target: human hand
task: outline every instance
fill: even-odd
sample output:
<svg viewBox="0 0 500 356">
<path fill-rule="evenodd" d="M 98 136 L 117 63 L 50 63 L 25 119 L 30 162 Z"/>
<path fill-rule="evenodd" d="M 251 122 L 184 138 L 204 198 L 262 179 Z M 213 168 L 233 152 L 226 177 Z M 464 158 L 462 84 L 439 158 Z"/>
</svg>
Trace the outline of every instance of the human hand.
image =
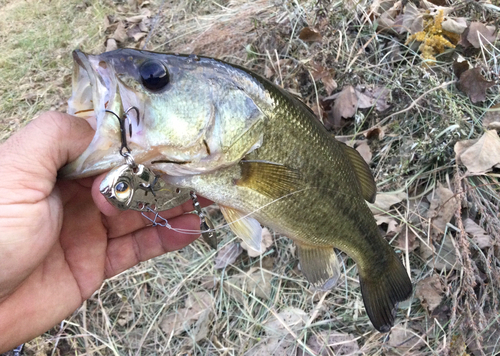
<svg viewBox="0 0 500 356">
<path fill-rule="evenodd" d="M 85 120 L 55 112 L 49 112 L 41 115 L 0 146 L 0 176 L 2 180 L 0 187 L 0 353 L 41 334 L 68 316 L 75 310 L 100 287 L 104 279 L 111 277 L 142 261 L 186 246 L 200 235 L 183 234 L 165 228 L 147 226 L 149 222 L 136 211 L 119 212 L 108 203 L 99 191 L 99 184 L 104 176 L 74 181 L 57 181 L 57 172 L 62 166 L 76 158 L 88 145 L 94 133 Z M 162 213 L 172 227 L 199 231 L 200 221 L 196 215 L 183 213 L 194 210 L 190 200 L 181 206 Z"/>
</svg>

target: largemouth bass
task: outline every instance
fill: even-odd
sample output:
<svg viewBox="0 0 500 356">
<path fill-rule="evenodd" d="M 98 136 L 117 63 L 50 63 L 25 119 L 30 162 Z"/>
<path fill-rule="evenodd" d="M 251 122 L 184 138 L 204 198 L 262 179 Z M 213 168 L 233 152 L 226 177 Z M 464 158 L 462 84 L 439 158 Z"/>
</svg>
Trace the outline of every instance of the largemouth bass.
<svg viewBox="0 0 500 356">
<path fill-rule="evenodd" d="M 182 189 L 188 188 L 217 203 L 236 234 L 256 247 L 262 223 L 295 240 L 302 272 L 312 285 L 323 290 L 331 288 L 338 277 L 338 263 L 334 247 L 346 252 L 357 264 L 362 295 L 367 313 L 376 330 L 387 333 L 394 324 L 397 303 L 408 298 L 412 292 L 412 284 L 401 261 L 381 235 L 366 201 L 374 202 L 377 188 L 369 168 L 357 151 L 334 139 L 305 104 L 287 92 L 251 71 L 212 58 L 155 53 L 130 49 L 120 49 L 98 55 L 89 55 L 76 51 L 74 55 L 73 95 L 69 103 L 71 114 L 87 118 L 96 130 L 95 137 L 88 148 L 79 158 L 62 169 L 61 176 L 71 178 L 90 176 L 106 171 L 123 163 L 123 158 L 117 153 L 120 148 L 120 132 L 117 120 L 105 110 L 123 112 L 124 108 L 134 107 L 138 117 L 130 117 L 131 134 L 128 143 L 135 161 L 159 173 L 168 184 Z"/>
</svg>

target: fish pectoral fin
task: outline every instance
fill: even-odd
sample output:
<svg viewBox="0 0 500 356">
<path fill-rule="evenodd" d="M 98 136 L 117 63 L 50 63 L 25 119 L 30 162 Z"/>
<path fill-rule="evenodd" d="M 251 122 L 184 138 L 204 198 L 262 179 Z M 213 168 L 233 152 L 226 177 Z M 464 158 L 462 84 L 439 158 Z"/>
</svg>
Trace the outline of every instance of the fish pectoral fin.
<svg viewBox="0 0 500 356">
<path fill-rule="evenodd" d="M 361 291 L 366 311 L 372 323 L 377 330 L 381 332 L 388 332 L 394 324 L 398 302 L 408 299 L 412 293 L 412 284 L 404 267 L 396 254 L 391 249 L 388 261 L 382 266 L 378 266 L 364 270 L 360 269 L 359 272 Z"/>
<path fill-rule="evenodd" d="M 260 253 L 262 250 L 261 244 L 262 238 L 262 227 L 257 220 L 237 210 L 225 206 L 219 205 L 221 211 L 225 219 L 234 233 L 239 237 L 251 248 Z"/>
<path fill-rule="evenodd" d="M 303 185 L 300 180 L 300 173 L 296 170 L 291 169 L 283 165 L 265 161 L 249 161 L 243 160 L 240 162 L 241 172 L 241 178 L 236 181 L 236 185 L 248 188 L 267 196 L 272 199 L 278 199 L 301 189 Z"/>
<path fill-rule="evenodd" d="M 340 276 L 340 265 L 337 256 L 333 247 L 326 247 L 306 246 L 297 244 L 298 253 L 301 269 L 307 280 L 316 288 L 322 291 L 326 291 L 335 286 Z"/>
<path fill-rule="evenodd" d="M 344 144 L 342 144 L 343 149 L 350 161 L 355 172 L 356 176 L 361 188 L 362 194 L 365 200 L 371 203 L 375 203 L 376 191 L 377 191 L 376 184 L 371 171 L 368 165 L 356 149 L 350 147 Z"/>
</svg>

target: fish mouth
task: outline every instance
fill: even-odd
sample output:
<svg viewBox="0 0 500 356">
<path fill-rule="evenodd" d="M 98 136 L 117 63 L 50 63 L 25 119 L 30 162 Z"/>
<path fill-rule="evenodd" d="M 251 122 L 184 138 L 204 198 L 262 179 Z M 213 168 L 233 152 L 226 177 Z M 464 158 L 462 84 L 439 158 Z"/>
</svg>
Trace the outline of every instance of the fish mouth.
<svg viewBox="0 0 500 356">
<path fill-rule="evenodd" d="M 72 95 L 68 102 L 68 113 L 86 120 L 95 131 L 94 137 L 87 149 L 74 161 L 63 167 L 59 172 L 59 178 L 72 179 L 82 178 L 101 174 L 125 162 L 120 153 L 121 146 L 120 119 L 124 118 L 125 108 L 134 107 L 138 110 L 131 110 L 127 115 L 128 120 L 123 127 L 131 127 L 126 137 L 130 139 L 132 132 L 139 130 L 139 116 L 142 111 L 142 106 L 135 92 L 120 81 L 111 63 L 102 59 L 100 55 L 89 55 L 77 50 L 73 52 L 74 67 L 72 79 Z M 126 147 L 134 151 L 134 157 L 142 161 L 145 151 L 141 147 L 129 140 Z"/>
</svg>

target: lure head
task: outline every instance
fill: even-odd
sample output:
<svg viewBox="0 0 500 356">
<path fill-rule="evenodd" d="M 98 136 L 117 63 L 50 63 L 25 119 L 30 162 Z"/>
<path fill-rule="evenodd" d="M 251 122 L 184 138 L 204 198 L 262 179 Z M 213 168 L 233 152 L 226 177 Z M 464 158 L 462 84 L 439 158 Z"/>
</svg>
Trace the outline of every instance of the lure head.
<svg viewBox="0 0 500 356">
<path fill-rule="evenodd" d="M 124 164 L 113 169 L 108 173 L 100 185 L 100 191 L 112 205 L 121 210 L 152 211 L 161 211 L 169 209 L 181 204 L 190 199 L 190 190 L 178 188 L 169 185 L 151 170 L 143 165 L 139 164 L 134 167 L 128 164 Z"/>
</svg>

